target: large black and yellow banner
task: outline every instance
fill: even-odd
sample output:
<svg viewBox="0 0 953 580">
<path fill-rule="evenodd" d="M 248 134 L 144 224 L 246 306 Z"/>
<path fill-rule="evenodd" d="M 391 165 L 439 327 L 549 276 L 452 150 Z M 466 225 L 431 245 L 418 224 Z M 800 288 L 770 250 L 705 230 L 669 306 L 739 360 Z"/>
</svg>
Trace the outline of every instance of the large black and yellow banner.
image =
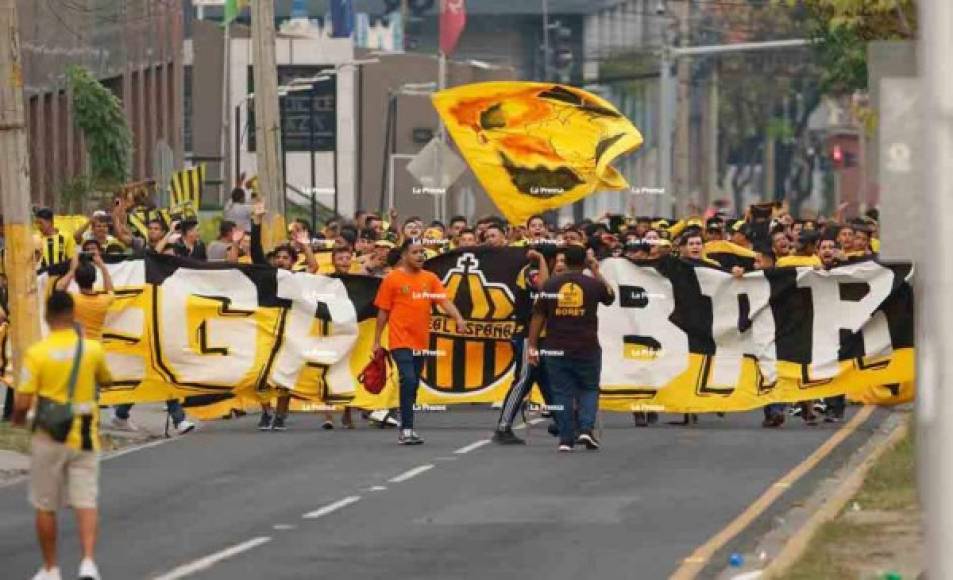
<svg viewBox="0 0 953 580">
<path fill-rule="evenodd" d="M 911 396 L 910 385 L 914 377 L 912 271 L 909 265 L 885 265 L 869 260 L 825 271 L 804 267 L 751 272 L 738 279 L 721 271 L 675 259 L 637 265 L 622 258 L 602 261 L 602 272 L 618 292 L 614 305 L 600 308 L 600 340 L 603 350 L 602 398 L 604 408 L 619 410 L 646 410 L 690 412 L 744 410 L 772 403 L 814 399 L 847 393 L 865 402 L 899 402 Z"/>
<path fill-rule="evenodd" d="M 753 272 L 739 278 L 672 258 L 637 264 L 620 257 L 603 260 L 600 269 L 616 290 L 616 303 L 599 309 L 600 341 L 603 351 L 602 408 L 621 411 L 650 410 L 669 412 L 741 411 L 774 402 L 792 402 L 846 393 L 863 402 L 896 403 L 912 398 L 913 364 L 912 267 L 865 261 L 826 271 L 803 267 Z M 104 403 L 161 401 L 173 397 L 215 401 L 234 396 L 245 402 L 271 398 L 278 388 L 287 389 L 302 400 L 377 409 L 397 406 L 396 371 L 381 394 L 366 393 L 355 378 L 370 358 L 376 312 L 372 303 L 381 279 L 352 275 L 336 277 L 287 272 L 259 266 L 198 263 L 169 256 L 153 255 L 109 265 L 117 296 L 103 327 L 107 358 L 117 382 L 103 392 Z M 515 316 L 520 300 L 517 278 L 526 261 L 524 248 L 477 248 L 450 252 L 429 260 L 426 267 L 438 275 L 468 322 L 465 334 L 455 334 L 443 313 L 435 311 L 419 400 L 423 404 L 487 403 L 501 401 L 512 378 L 514 359 L 511 339 L 517 330 Z"/>
</svg>

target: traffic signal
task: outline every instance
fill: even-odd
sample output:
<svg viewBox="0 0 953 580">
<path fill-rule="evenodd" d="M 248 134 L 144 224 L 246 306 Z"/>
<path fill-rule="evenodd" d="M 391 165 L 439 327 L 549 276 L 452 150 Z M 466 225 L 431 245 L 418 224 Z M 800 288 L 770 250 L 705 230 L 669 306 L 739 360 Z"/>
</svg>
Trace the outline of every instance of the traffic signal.
<svg viewBox="0 0 953 580">
<path fill-rule="evenodd" d="M 844 161 L 844 153 L 840 145 L 834 145 L 831 152 L 831 159 L 832 163 L 835 168 L 839 168 L 843 167 Z"/>
<path fill-rule="evenodd" d="M 846 150 L 840 145 L 834 145 L 831 150 L 830 155 L 830 164 L 834 170 L 858 166 L 858 158 L 857 154 Z"/>
</svg>

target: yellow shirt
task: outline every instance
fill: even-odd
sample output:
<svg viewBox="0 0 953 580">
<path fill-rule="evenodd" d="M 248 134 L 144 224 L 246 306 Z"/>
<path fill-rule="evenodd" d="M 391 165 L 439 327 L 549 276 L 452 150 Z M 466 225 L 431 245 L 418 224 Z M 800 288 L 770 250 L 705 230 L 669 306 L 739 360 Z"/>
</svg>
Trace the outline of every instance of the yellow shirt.
<svg viewBox="0 0 953 580">
<path fill-rule="evenodd" d="M 75 320 L 84 328 L 84 336 L 88 339 L 102 341 L 102 329 L 106 314 L 115 297 L 113 293 L 99 293 L 91 295 L 79 293 L 70 293 L 74 301 L 74 312 Z"/>
<path fill-rule="evenodd" d="M 52 331 L 46 338 L 30 347 L 25 354 L 20 380 L 17 389 L 20 393 L 42 396 L 63 404 L 68 399 L 68 383 L 76 351 L 77 335 L 73 329 Z M 112 382 L 101 344 L 94 340 L 85 340 L 72 402 L 75 416 L 65 444 L 76 450 L 91 451 L 99 449 L 99 437 L 98 386 Z"/>
<path fill-rule="evenodd" d="M 800 266 L 815 267 L 819 267 L 823 265 L 820 259 L 817 255 L 805 256 L 789 255 L 778 258 L 775 265 L 777 267 L 796 267 Z"/>
</svg>

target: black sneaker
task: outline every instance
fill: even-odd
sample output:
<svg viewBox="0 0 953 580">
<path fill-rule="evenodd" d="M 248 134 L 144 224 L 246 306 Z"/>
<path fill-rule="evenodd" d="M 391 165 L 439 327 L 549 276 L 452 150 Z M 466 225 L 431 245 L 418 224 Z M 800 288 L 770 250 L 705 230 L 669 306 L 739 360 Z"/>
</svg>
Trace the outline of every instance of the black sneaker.
<svg viewBox="0 0 953 580">
<path fill-rule="evenodd" d="M 502 445 L 525 445 L 526 441 L 520 438 L 514 434 L 511 428 L 507 428 L 505 429 L 499 429 L 494 432 L 492 439 L 493 442 Z"/>
<path fill-rule="evenodd" d="M 601 447 L 598 441 L 591 432 L 586 431 L 581 433 L 575 442 L 579 445 L 585 445 L 587 449 L 592 450 L 597 450 Z"/>
<path fill-rule="evenodd" d="M 423 443 L 423 440 L 411 429 L 401 429 L 398 436 L 398 444 L 403 445 L 419 445 Z"/>
<path fill-rule="evenodd" d="M 285 421 L 285 416 L 281 415 L 276 415 L 273 420 L 271 426 L 271 431 L 286 431 L 287 429 Z"/>
<path fill-rule="evenodd" d="M 321 428 L 324 430 L 332 430 L 334 429 L 334 425 L 333 421 L 329 420 L 327 420 L 322 423 Z"/>
<path fill-rule="evenodd" d="M 636 427 L 648 427 L 648 418 L 645 412 L 634 412 L 633 415 L 634 422 Z"/>
<path fill-rule="evenodd" d="M 266 431 L 271 429 L 273 417 L 270 413 L 262 412 L 258 425 L 258 429 L 261 431 Z"/>
</svg>

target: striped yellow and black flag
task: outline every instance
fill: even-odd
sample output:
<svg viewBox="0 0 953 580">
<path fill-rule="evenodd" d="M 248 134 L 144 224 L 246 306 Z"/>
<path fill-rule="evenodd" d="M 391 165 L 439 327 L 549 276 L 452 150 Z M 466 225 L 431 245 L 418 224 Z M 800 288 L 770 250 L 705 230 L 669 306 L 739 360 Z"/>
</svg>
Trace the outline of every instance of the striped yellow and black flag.
<svg viewBox="0 0 953 580">
<path fill-rule="evenodd" d="M 201 200 L 204 187 L 206 168 L 205 163 L 194 167 L 174 173 L 170 181 L 171 191 L 171 207 L 172 213 L 190 217 L 196 216 L 201 204 Z"/>
</svg>

